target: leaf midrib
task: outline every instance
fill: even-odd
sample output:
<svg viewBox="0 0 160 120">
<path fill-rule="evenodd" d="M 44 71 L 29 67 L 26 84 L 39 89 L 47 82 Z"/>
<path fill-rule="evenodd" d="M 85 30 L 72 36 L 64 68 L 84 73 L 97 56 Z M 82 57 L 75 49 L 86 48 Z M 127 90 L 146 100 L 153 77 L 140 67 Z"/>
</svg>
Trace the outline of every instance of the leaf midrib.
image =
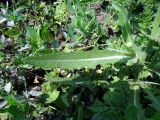
<svg viewBox="0 0 160 120">
<path fill-rule="evenodd" d="M 103 57 L 94 58 L 84 59 L 46 59 L 48 60 L 44 59 L 45 60 L 39 59 L 33 59 L 30 61 L 65 61 L 63 62 L 67 61 L 65 62 L 70 61 L 75 61 L 73 62 L 77 61 L 77 62 L 81 61 L 85 62 L 83 61 L 93 61 L 104 60 L 117 59 L 127 58 L 129 56 L 125 56 L 121 55 L 122 56 L 117 56 Z M 31 60 L 26 60 L 29 61 Z"/>
</svg>

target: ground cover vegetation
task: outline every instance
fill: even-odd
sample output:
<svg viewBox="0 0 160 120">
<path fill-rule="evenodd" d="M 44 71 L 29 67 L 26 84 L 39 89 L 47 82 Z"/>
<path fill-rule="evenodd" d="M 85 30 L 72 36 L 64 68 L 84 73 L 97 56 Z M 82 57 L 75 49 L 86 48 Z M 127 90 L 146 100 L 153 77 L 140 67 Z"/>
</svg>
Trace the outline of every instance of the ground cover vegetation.
<svg viewBox="0 0 160 120">
<path fill-rule="evenodd" d="M 160 0 L 59 0 L 55 1 L 23 0 L 15 0 L 6 2 L 1 0 L 0 7 L 1 8 L 0 15 L 0 119 L 3 120 L 91 120 L 160 120 L 160 42 Z"/>
</svg>

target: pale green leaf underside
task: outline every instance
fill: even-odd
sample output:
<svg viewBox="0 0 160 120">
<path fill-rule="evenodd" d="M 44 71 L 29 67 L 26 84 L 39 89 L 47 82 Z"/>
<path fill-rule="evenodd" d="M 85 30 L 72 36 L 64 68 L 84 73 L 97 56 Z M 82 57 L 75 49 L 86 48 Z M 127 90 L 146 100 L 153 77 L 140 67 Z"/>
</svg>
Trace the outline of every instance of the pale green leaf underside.
<svg viewBox="0 0 160 120">
<path fill-rule="evenodd" d="M 160 38 L 159 40 L 160 34 L 160 5 L 159 5 L 157 13 L 152 25 L 153 26 L 151 34 L 151 37 L 153 37 L 153 39 L 159 43 L 160 43 Z"/>
<path fill-rule="evenodd" d="M 105 50 L 93 50 L 91 51 L 86 51 L 88 52 L 80 51 L 67 53 L 61 52 L 48 55 L 40 56 L 29 57 L 24 60 L 27 64 L 30 64 L 35 66 L 44 68 L 45 69 L 53 69 L 58 67 L 60 68 L 73 69 L 77 68 L 88 67 L 92 68 L 94 67 L 98 64 L 105 65 L 109 63 L 112 64 L 121 60 L 124 60 L 130 58 L 124 54 L 125 53 L 115 51 Z"/>
<path fill-rule="evenodd" d="M 160 24 L 160 5 L 159 5 L 157 13 L 155 19 L 153 23 L 153 26 L 151 35 L 158 38 L 160 35 L 160 26 L 159 28 Z"/>
</svg>

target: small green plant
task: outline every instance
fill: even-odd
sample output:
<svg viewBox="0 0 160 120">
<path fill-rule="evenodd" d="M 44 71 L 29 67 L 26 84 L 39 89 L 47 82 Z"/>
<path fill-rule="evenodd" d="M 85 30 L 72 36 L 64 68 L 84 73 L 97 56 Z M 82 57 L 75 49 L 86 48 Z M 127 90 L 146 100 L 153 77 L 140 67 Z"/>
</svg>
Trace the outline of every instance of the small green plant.
<svg viewBox="0 0 160 120">
<path fill-rule="evenodd" d="M 102 94 L 102 98 L 105 103 L 98 101 L 93 101 L 93 106 L 88 107 L 94 113 L 92 119 L 100 120 L 103 119 L 115 119 L 115 118 L 131 120 L 146 120 L 149 116 L 145 113 L 143 109 L 154 109 L 158 112 L 159 110 L 158 106 L 160 105 L 158 98 L 154 96 L 150 90 L 154 88 L 150 85 L 160 85 L 157 83 L 145 80 L 154 74 L 158 77 L 159 73 L 152 68 L 151 67 L 156 61 L 153 64 L 153 60 L 148 58 L 149 54 L 155 54 L 154 60 L 159 56 L 155 55 L 159 53 L 158 43 L 153 49 L 157 52 L 150 53 L 147 49 L 149 47 L 146 43 L 146 47 L 143 47 L 137 44 L 137 37 L 135 38 L 131 31 L 133 31 L 130 22 L 129 24 L 128 14 L 124 8 L 116 3 L 112 3 L 113 9 L 118 10 L 118 23 L 117 25 L 121 27 L 122 31 L 123 43 L 126 43 L 123 50 L 127 51 L 126 53 L 122 52 L 116 52 L 121 50 L 100 50 L 78 51 L 66 53 L 62 52 L 56 53 L 51 54 L 53 55 L 38 56 L 26 58 L 24 62 L 46 69 L 53 69 L 57 68 L 70 69 L 80 69 L 84 67 L 95 69 L 96 65 L 101 64 L 106 71 L 105 72 L 110 70 L 107 64 L 108 62 L 118 70 L 115 75 L 112 73 L 108 75 L 104 76 L 100 74 L 92 75 L 91 73 L 90 77 L 81 79 L 81 77 L 74 78 L 71 80 L 67 80 L 67 78 L 63 78 L 64 80 L 60 78 L 55 77 L 56 75 L 47 74 L 46 81 L 62 85 L 70 85 L 74 83 L 75 87 L 78 83 L 83 86 L 88 88 L 92 86 L 92 84 L 96 86 L 100 84 L 101 88 L 103 84 L 105 89 L 109 89 L 107 95 L 107 90 Z M 82 111 L 87 106 L 83 106 L 82 101 L 78 100 L 77 110 L 76 114 L 75 119 L 81 120 L 85 118 L 85 116 Z M 151 108 L 147 108 L 147 106 L 144 108 L 143 103 L 141 103 L 140 96 L 143 92 L 146 93 L 145 99 L 149 98 L 152 104 Z M 160 12 L 157 12 L 157 16 L 154 21 L 151 35 L 159 35 L 155 32 L 159 29 L 159 25 L 157 20 Z M 116 110 L 116 105 L 121 107 L 120 111 L 115 112 Z M 155 43 L 158 41 L 153 41 L 150 38 L 149 43 Z M 157 112 L 151 119 L 156 118 L 158 114 Z M 109 75 L 113 79 L 110 83 L 109 80 Z M 126 74 L 123 72 L 127 70 L 128 71 Z M 123 115 L 119 116 L 122 111 Z M 124 90 L 128 88 L 128 92 Z M 121 108 L 126 109 L 125 112 Z M 122 83 L 125 83 L 124 88 Z M 142 36 L 145 37 L 147 40 L 147 36 Z M 86 82 L 88 78 L 88 84 Z M 97 110 L 93 110 L 97 108 Z M 122 94 L 125 93 L 126 95 Z"/>
<path fill-rule="evenodd" d="M 160 79 L 160 41 L 159 37 L 160 25 L 159 19 L 160 15 L 160 2 L 153 0 L 125 0 L 121 1 L 117 0 L 58 0 L 54 2 L 49 1 L 27 0 L 22 0 L 10 6 L 1 5 L 3 8 L 0 13 L 0 94 L 0 119 L 5 120 L 9 119 L 12 120 L 55 120 L 122 120 L 159 120 L 160 116 L 160 97 L 159 93 Z"/>
</svg>

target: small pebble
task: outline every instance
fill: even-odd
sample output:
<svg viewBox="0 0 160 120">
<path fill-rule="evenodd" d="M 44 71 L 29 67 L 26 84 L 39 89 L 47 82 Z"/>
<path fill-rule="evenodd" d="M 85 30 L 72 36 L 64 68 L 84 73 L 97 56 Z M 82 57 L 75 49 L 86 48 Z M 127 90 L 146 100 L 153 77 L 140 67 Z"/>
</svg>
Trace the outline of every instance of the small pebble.
<svg viewBox="0 0 160 120">
<path fill-rule="evenodd" d="M 10 82 L 6 84 L 4 88 L 4 90 L 8 93 L 10 93 L 12 86 L 11 82 Z"/>
<path fill-rule="evenodd" d="M 1 8 L 1 11 L 3 15 L 6 15 L 7 11 L 3 8 Z"/>
</svg>

